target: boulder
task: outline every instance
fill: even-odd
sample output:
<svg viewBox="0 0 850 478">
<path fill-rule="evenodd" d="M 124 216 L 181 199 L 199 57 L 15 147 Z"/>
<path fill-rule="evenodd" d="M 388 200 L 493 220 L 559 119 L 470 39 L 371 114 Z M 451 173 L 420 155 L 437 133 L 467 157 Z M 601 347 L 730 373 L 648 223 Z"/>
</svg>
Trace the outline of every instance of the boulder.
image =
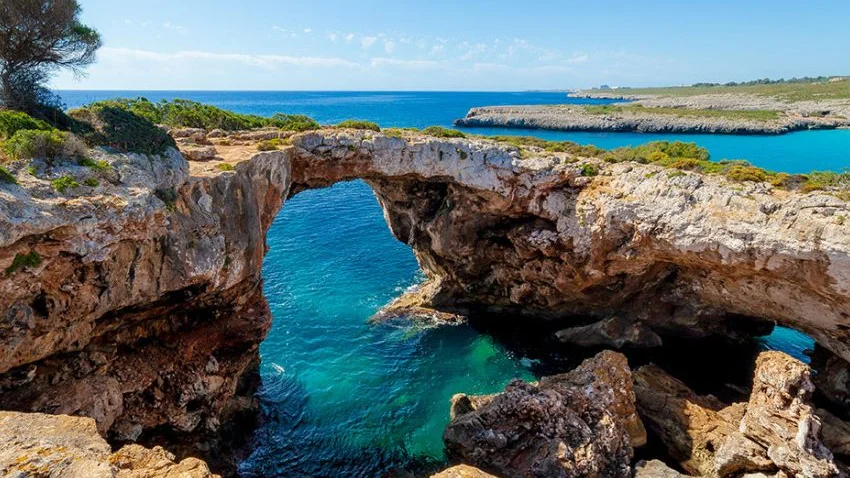
<svg viewBox="0 0 850 478">
<path fill-rule="evenodd" d="M 565 329 L 556 333 L 557 339 L 562 342 L 585 347 L 612 347 L 618 349 L 626 347 L 633 348 L 650 348 L 662 346 L 662 339 L 644 323 L 617 316 L 587 325 Z"/>
<path fill-rule="evenodd" d="M 652 460 L 648 461 L 642 461 L 636 464 L 634 478 L 685 478 L 689 475 L 684 475 L 674 470 L 661 461 L 659 460 Z"/>
<path fill-rule="evenodd" d="M 620 353 L 605 351 L 586 361 L 572 372 L 544 378 L 538 383 L 528 383 L 518 380 L 512 381 L 503 392 L 483 400 L 470 399 L 456 399 L 453 409 L 455 416 L 443 434 L 449 457 L 510 477 L 582 477 L 589 476 L 622 477 L 631 476 L 631 462 L 634 445 L 645 443 L 645 431 L 636 413 L 631 373 L 626 358 Z"/>
<path fill-rule="evenodd" d="M 89 418 L 34 413 L 0 412 L 0 475 L 9 477 L 72 478 L 220 478 L 210 472 L 205 462 L 195 458 L 188 458 L 176 463 L 174 455 L 159 447 L 148 449 L 138 445 L 128 445 L 113 454 L 107 442 L 97 433 L 95 421 Z"/>
<path fill-rule="evenodd" d="M 179 147 L 180 151 L 187 160 L 194 161 L 206 161 L 214 159 L 218 153 L 214 146 L 206 145 L 184 144 L 180 144 Z"/>
<path fill-rule="evenodd" d="M 457 465 L 442 471 L 432 476 L 431 478 L 499 478 L 494 475 L 492 475 L 472 466 L 464 465 Z"/>
<path fill-rule="evenodd" d="M 761 473 L 767 476 L 799 476 L 822 478 L 844 476 L 821 436 L 821 420 L 810 405 L 814 385 L 811 379 L 811 369 L 801 362 L 781 352 L 763 352 L 757 359 L 751 395 L 748 402 L 726 406 L 714 397 L 697 395 L 684 384 L 653 365 L 642 367 L 635 372 L 635 391 L 638 409 L 650 430 L 654 432 L 666 446 L 670 455 L 689 473 L 706 476 L 735 477 Z M 842 443 L 840 420 L 830 424 L 830 443 Z"/>
</svg>

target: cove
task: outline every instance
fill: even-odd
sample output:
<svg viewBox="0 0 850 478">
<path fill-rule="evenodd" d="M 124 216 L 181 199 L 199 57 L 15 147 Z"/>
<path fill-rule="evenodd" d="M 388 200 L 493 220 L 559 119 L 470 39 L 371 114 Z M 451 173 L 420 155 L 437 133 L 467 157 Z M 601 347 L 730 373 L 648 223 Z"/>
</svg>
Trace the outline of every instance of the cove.
<svg viewBox="0 0 850 478">
<path fill-rule="evenodd" d="M 370 325 L 366 319 L 419 278 L 419 271 L 411 250 L 391 236 L 371 189 L 361 181 L 336 184 L 328 189 L 306 191 L 287 201 L 268 233 L 269 252 L 264 262 L 265 292 L 274 317 L 272 329 L 261 347 L 263 383 L 260 396 L 265 421 L 255 437 L 256 448 L 239 469 L 243 476 L 377 476 L 396 467 L 434 468 L 443 461 L 442 433 L 449 420 L 449 398 L 457 392 L 492 393 L 502 389 L 511 378 L 533 379 L 528 360 L 507 352 L 494 339 L 465 325 L 424 329 L 405 323 Z"/>
</svg>

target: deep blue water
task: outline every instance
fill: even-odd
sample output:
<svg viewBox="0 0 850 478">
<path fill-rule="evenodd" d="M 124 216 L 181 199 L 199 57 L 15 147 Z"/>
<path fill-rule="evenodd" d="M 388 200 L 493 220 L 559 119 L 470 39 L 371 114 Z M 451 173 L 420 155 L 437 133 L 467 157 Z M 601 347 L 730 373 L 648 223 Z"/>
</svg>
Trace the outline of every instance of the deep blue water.
<svg viewBox="0 0 850 478">
<path fill-rule="evenodd" d="M 257 433 L 255 451 L 240 467 L 246 477 L 344 476 L 349 477 L 376 477 L 393 468 L 427 465 L 443 460 L 441 435 L 448 418 L 448 401 L 455 392 L 488 393 L 500 390 L 513 377 L 533 379 L 534 360 L 510 352 L 492 338 L 465 326 L 424 329 L 407 324 L 368 325 L 367 320 L 381 306 L 421 278 L 411 250 L 391 237 L 373 194 L 365 183 L 357 181 L 300 194 L 288 201 L 268 233 L 269 252 L 264 263 L 265 289 L 275 322 L 261 349 L 263 384 L 261 396 L 265 422 Z M 276 112 L 308 114 L 324 124 L 351 118 L 374 120 L 384 126 L 448 126 L 471 107 L 486 105 L 563 103 L 571 100 L 558 93 L 405 93 L 233 92 L 61 92 L 69 107 L 111 97 L 188 98 L 244 113 L 270 115 Z M 657 139 L 684 139 L 708 147 L 716 158 L 745 158 L 761 166 L 793 172 L 842 168 L 850 163 L 850 131 L 801 132 L 782 136 L 733 136 L 564 133 L 485 129 L 474 129 L 478 134 L 525 134 L 609 147 L 641 143 Z M 762 341 L 763 347 L 784 350 L 802 359 L 812 340 L 791 330 L 781 329 Z"/>
</svg>

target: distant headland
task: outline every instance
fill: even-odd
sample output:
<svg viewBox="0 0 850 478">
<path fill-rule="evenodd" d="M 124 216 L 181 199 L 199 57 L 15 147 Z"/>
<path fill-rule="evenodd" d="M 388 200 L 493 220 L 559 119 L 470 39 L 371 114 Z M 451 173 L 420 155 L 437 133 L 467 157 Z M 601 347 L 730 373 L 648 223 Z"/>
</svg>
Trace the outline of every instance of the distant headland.
<svg viewBox="0 0 850 478">
<path fill-rule="evenodd" d="M 850 76 L 835 76 L 784 80 L 757 80 L 748 82 L 719 84 L 701 83 L 690 86 L 639 88 L 603 87 L 569 93 L 571 97 L 624 100 L 610 105 L 560 105 L 483 107 L 471 109 L 466 117 L 456 120 L 455 125 L 467 127 L 498 127 L 577 131 L 668 133 L 776 134 L 809 129 L 830 129 L 850 127 Z"/>
</svg>

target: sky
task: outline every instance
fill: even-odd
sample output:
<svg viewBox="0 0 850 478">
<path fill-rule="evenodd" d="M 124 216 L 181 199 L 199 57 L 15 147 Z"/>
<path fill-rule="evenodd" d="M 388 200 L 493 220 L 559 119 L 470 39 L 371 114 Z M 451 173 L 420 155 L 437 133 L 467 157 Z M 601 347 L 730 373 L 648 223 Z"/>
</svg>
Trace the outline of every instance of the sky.
<svg viewBox="0 0 850 478">
<path fill-rule="evenodd" d="M 50 85 L 59 89 L 202 90 L 407 90 L 512 91 L 580 88 L 605 84 L 613 86 L 645 86 L 737 81 L 761 78 L 850 74 L 850 0 L 826 1 L 772 0 L 660 1 L 485 1 L 315 0 L 311 1 L 237 0 L 147 0 L 142 1 L 80 0 L 83 22 L 99 30 L 105 43 L 84 78 L 65 73 L 57 75 Z"/>
</svg>

